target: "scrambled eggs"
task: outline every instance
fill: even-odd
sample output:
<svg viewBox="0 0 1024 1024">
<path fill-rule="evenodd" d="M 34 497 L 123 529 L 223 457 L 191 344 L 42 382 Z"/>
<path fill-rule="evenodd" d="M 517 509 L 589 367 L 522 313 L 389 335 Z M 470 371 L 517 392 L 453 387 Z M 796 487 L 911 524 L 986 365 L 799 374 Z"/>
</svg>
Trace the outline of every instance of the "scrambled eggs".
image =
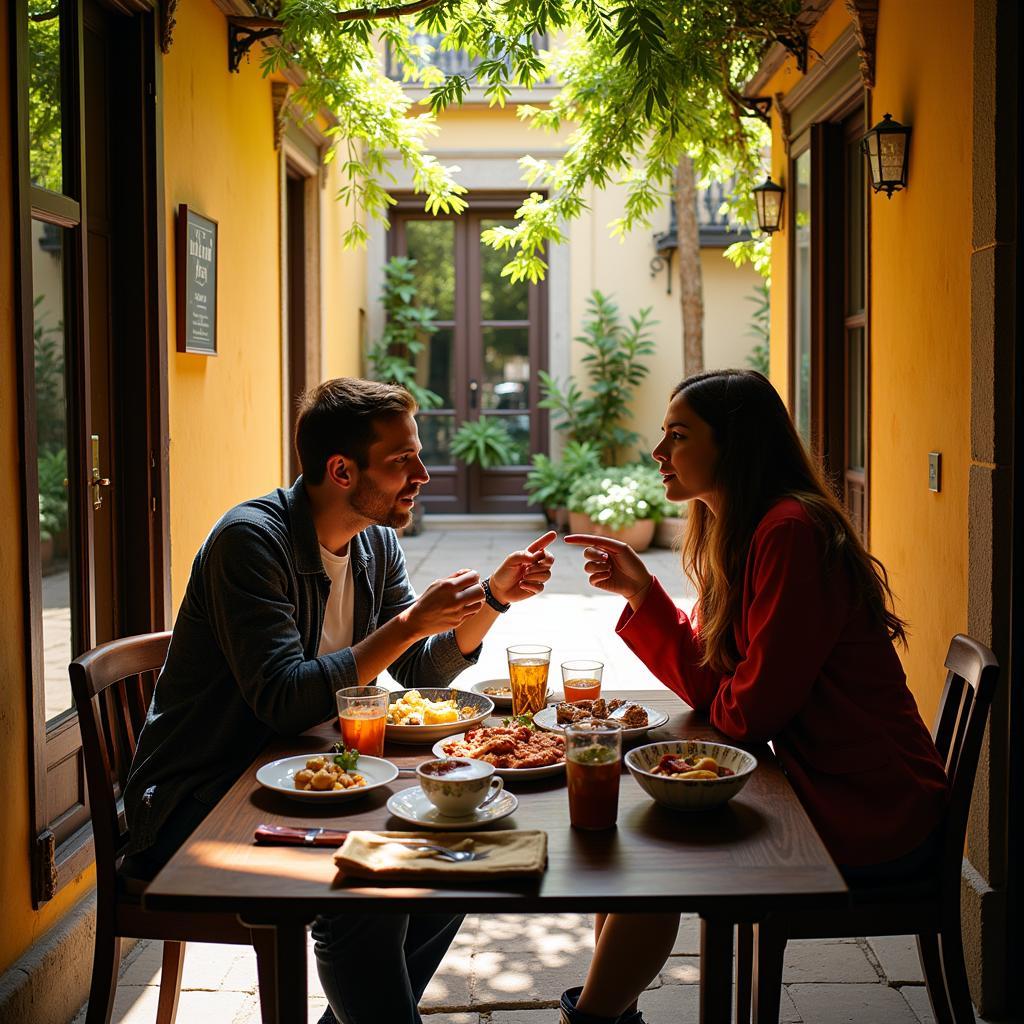
<svg viewBox="0 0 1024 1024">
<path fill-rule="evenodd" d="M 405 694 L 398 700 L 389 705 L 387 716 L 387 724 L 409 726 L 441 724 L 455 722 L 473 715 L 473 708 L 467 707 L 459 710 L 455 698 L 439 701 L 432 701 L 422 696 L 419 691 L 414 689 Z"/>
</svg>

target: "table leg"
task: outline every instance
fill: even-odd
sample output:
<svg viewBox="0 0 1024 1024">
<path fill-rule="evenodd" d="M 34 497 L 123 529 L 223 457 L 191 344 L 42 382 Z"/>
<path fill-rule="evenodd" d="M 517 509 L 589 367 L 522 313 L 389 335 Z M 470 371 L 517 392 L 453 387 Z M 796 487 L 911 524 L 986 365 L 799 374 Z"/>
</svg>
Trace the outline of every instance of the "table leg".
<svg viewBox="0 0 1024 1024">
<path fill-rule="evenodd" d="M 733 944 L 733 921 L 701 916 L 700 1024 L 729 1024 L 731 1013 Z"/>
<path fill-rule="evenodd" d="M 304 923 L 289 922 L 272 925 L 254 925 L 250 922 L 245 922 L 252 929 L 257 958 L 262 1024 L 288 1024 L 306 1019 L 308 1011 L 307 1001 L 306 927 Z"/>
</svg>

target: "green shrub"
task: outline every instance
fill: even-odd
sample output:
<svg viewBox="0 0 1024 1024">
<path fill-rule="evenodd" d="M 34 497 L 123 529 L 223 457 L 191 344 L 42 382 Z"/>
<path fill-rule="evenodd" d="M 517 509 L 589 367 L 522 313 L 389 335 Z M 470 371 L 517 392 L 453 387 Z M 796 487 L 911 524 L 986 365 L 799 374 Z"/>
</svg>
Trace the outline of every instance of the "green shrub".
<svg viewBox="0 0 1024 1024">
<path fill-rule="evenodd" d="M 468 465 L 478 464 L 485 469 L 519 463 L 523 456 L 521 448 L 500 419 L 494 416 L 484 416 L 478 420 L 464 422 L 452 437 L 451 450 L 456 457 Z"/>
<path fill-rule="evenodd" d="M 572 441 L 565 446 L 561 459 L 556 461 L 543 454 L 535 454 L 532 458 L 533 467 L 528 474 L 524 488 L 533 503 L 545 508 L 559 508 L 566 507 L 570 488 L 577 479 L 600 468 L 600 453 L 596 446 L 588 442 L 578 442 Z"/>
</svg>

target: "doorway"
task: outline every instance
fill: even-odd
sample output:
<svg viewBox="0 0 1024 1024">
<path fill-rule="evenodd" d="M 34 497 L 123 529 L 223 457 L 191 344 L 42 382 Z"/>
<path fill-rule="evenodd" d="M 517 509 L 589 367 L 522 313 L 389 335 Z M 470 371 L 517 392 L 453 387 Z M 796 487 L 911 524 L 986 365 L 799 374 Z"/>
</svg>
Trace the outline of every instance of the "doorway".
<svg viewBox="0 0 1024 1024">
<path fill-rule="evenodd" d="M 514 283 L 500 273 L 509 256 L 488 246 L 481 237 L 488 229 L 513 224 L 517 201 L 498 197 L 474 197 L 473 210 L 458 217 L 431 217 L 401 203 L 389 234 L 390 254 L 416 259 L 417 302 L 435 310 L 434 328 L 417 360 L 417 381 L 440 396 L 442 403 L 437 409 L 422 409 L 417 416 L 424 460 L 432 479 L 422 493 L 424 507 L 437 512 L 483 514 L 527 512 L 528 504 L 523 489 L 532 454 L 547 451 L 547 415 L 539 406 L 539 371 L 547 370 L 547 284 Z M 513 458 L 511 464 L 487 469 L 455 460 L 451 448 L 453 435 L 463 423 L 475 423 L 487 417 L 503 426 L 512 442 Z"/>
</svg>

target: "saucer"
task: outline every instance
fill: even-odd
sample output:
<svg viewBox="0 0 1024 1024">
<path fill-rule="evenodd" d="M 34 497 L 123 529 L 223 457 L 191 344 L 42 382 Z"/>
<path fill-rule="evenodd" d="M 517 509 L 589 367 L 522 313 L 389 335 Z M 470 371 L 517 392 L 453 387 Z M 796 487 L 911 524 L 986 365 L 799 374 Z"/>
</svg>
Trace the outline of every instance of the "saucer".
<svg viewBox="0 0 1024 1024">
<path fill-rule="evenodd" d="M 388 799 L 387 806 L 392 815 L 406 822 L 422 827 L 442 830 L 465 831 L 483 826 L 512 814 L 518 806 L 518 800 L 514 794 L 504 790 L 488 807 L 474 810 L 472 814 L 456 818 L 442 815 L 426 796 L 418 785 L 395 793 Z"/>
</svg>

